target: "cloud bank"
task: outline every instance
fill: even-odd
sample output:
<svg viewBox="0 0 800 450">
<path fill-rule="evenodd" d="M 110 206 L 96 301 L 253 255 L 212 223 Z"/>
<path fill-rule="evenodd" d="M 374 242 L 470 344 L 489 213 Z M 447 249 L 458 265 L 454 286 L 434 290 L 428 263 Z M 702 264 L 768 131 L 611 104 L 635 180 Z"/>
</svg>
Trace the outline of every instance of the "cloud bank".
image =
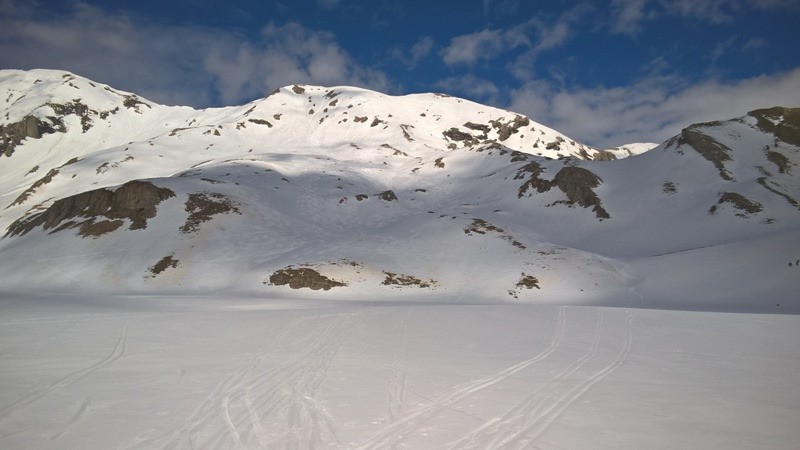
<svg viewBox="0 0 800 450">
<path fill-rule="evenodd" d="M 560 89 L 548 82 L 532 81 L 513 91 L 507 108 L 527 115 L 540 122 L 595 146 L 610 147 L 635 142 L 649 141 L 659 143 L 679 133 L 681 129 L 693 123 L 727 119 L 742 115 L 753 109 L 775 106 L 800 106 L 800 68 L 787 72 L 771 75 L 764 75 L 735 82 L 710 81 L 692 84 L 674 77 L 658 76 L 643 79 L 628 87 L 577 89 Z"/>
<path fill-rule="evenodd" d="M 329 85 L 357 85 L 384 91 L 393 89 L 384 72 L 361 65 L 339 45 L 332 33 L 312 30 L 294 22 L 283 25 L 266 24 L 254 38 L 218 29 L 163 24 L 114 15 L 84 3 L 76 3 L 65 16 L 41 18 L 42 5 L 4 1 L 0 6 L 0 60 L 3 66 L 23 69 L 48 68 L 68 70 L 90 78 L 133 91 L 160 103 L 205 106 L 212 104 L 238 104 L 266 94 L 278 87 L 294 83 Z"/>
<path fill-rule="evenodd" d="M 0 0 L 0 67 L 21 69 L 44 68 L 67 70 L 165 104 L 200 107 L 242 104 L 287 84 L 354 85 L 389 93 L 406 93 L 405 85 L 420 90 L 445 92 L 519 112 L 590 145 L 605 147 L 640 141 L 662 142 L 693 122 L 730 118 L 760 107 L 800 105 L 800 68 L 761 55 L 781 55 L 786 62 L 793 47 L 784 43 L 786 34 L 741 33 L 741 26 L 755 11 L 797 12 L 800 8 L 798 0 L 607 0 L 602 3 L 577 0 L 533 8 L 516 0 L 483 0 L 472 16 L 482 16 L 475 26 L 458 27 L 436 21 L 414 41 L 399 35 L 387 46 L 370 48 L 364 37 L 377 37 L 375 30 L 391 24 L 366 6 L 345 0 L 308 0 L 329 18 L 357 17 L 357 44 L 350 30 L 339 29 L 340 35 L 309 27 L 298 21 L 260 23 L 248 16 L 253 26 L 243 29 L 205 27 L 151 17 L 117 13 L 79 1 L 48 4 L 40 0 Z M 662 19 L 664 23 L 687 22 L 695 29 L 728 27 L 736 33 L 718 34 L 687 57 L 680 47 L 657 47 L 629 59 L 626 47 L 614 62 L 603 61 L 603 50 L 646 39 L 644 31 Z M 391 2 L 373 6 L 384 11 L 392 5 L 400 9 L 404 2 Z M 748 60 L 756 71 L 737 71 Z M 592 54 L 580 53 L 589 41 Z M 291 10 L 284 3 L 275 10 Z M 398 19 L 406 32 L 406 19 Z M 314 14 L 299 6 L 302 14 Z M 339 23 L 330 19 L 326 27 Z M 579 72 L 590 74 L 578 79 Z"/>
</svg>

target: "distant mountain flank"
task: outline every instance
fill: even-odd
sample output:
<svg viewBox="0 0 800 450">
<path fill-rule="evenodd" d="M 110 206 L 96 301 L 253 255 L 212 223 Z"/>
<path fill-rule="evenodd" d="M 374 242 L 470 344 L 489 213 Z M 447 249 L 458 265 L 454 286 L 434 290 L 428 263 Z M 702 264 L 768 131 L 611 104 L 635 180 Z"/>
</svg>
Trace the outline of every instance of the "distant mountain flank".
<svg viewBox="0 0 800 450">
<path fill-rule="evenodd" d="M 613 149 L 594 149 L 518 114 L 439 94 L 390 96 L 354 87 L 287 86 L 247 105 L 200 110 L 165 106 L 62 71 L 0 71 L 0 221 L 4 261 L 0 284 L 16 291 L 37 288 L 132 293 L 194 292 L 272 296 L 318 296 L 334 298 L 449 298 L 464 302 L 503 301 L 557 301 L 629 305 L 670 304 L 741 304 L 756 309 L 789 308 L 800 285 L 795 262 L 800 256 L 800 187 L 795 174 L 800 158 L 800 108 L 777 107 L 759 110 L 731 120 L 692 125 L 661 145 L 633 144 Z"/>
</svg>

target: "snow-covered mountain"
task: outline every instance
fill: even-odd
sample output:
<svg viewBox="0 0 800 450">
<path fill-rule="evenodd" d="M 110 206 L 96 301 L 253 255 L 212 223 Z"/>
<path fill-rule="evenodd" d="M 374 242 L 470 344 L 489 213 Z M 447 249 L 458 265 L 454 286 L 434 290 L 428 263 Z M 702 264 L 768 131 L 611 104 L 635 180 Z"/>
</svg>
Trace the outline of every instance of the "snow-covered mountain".
<svg viewBox="0 0 800 450">
<path fill-rule="evenodd" d="M 395 97 L 353 87 L 288 86 L 243 106 L 201 110 L 163 106 L 62 71 L 0 71 L 0 216 L 3 289 L 153 293 L 236 293 L 242 295 L 363 299 L 430 298 L 461 302 L 511 301 L 770 310 L 800 310 L 800 184 L 795 174 L 800 160 L 800 109 L 775 107 L 727 121 L 693 125 L 659 146 L 639 144 L 604 150 L 589 147 L 521 115 L 435 93 Z"/>
</svg>

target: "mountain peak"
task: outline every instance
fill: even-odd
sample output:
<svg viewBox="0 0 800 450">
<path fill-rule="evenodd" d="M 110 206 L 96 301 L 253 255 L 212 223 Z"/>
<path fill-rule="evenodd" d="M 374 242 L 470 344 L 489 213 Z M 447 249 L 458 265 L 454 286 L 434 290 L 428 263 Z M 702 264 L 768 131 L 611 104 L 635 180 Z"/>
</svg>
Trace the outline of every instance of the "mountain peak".
<svg viewBox="0 0 800 450">
<path fill-rule="evenodd" d="M 91 289 L 140 292 L 235 291 L 249 295 L 345 295 L 349 298 L 470 295 L 500 301 L 601 301 L 605 305 L 641 301 L 636 293 L 664 299 L 677 282 L 721 303 L 744 301 L 735 295 L 709 290 L 707 283 L 686 281 L 686 271 L 706 271 L 721 257 L 737 259 L 737 268 L 709 275 L 747 296 L 746 272 L 768 279 L 772 298 L 794 298 L 791 276 L 783 269 L 799 255 L 800 187 L 794 175 L 798 164 L 797 108 L 770 108 L 730 121 L 698 124 L 651 150 L 651 143 L 602 150 L 591 148 L 519 114 L 439 94 L 388 95 L 356 87 L 289 85 L 245 105 L 200 110 L 159 105 L 142 98 L 59 71 L 4 71 L 0 73 L 0 93 L 4 94 L 0 167 L 0 225 L 4 230 L 0 248 L 8 265 L 0 279 L 5 286 L 22 290 L 31 283 L 64 290 L 88 288 L 77 280 L 92 279 Z M 46 262 L 50 269 L 31 271 L 31 257 Z"/>
</svg>

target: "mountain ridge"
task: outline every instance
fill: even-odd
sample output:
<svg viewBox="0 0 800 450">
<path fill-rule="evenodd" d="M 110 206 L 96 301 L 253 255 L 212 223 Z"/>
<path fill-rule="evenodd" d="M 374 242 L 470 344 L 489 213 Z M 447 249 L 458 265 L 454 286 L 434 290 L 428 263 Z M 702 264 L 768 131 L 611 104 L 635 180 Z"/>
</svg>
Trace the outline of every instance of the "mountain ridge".
<svg viewBox="0 0 800 450">
<path fill-rule="evenodd" d="M 773 310 L 779 298 L 784 311 L 796 306 L 797 273 L 800 187 L 792 171 L 799 162 L 797 108 L 770 108 L 728 121 L 693 125 L 674 138 L 642 153 L 646 145 L 607 151 L 590 148 L 521 115 L 434 93 L 393 97 L 354 87 L 287 86 L 247 105 L 203 110 L 158 105 L 136 96 L 60 71 L 1 71 L 0 91 L 5 97 L 0 175 L 3 237 L 0 242 L 7 266 L 0 277 L 8 288 L 25 290 L 37 285 L 69 290 L 92 289 L 107 292 L 238 292 L 262 296 L 320 296 L 328 298 L 449 298 L 464 302 L 501 301 L 552 301 L 660 307 L 693 302 L 682 297 L 671 299 L 664 280 L 676 280 L 700 295 L 697 306 L 732 303 L 746 309 Z M 711 283 L 697 275 L 721 254 L 752 260 L 728 265 Z M 759 276 L 758 289 L 743 289 L 745 272 Z M 664 267 L 662 261 L 678 259 L 681 265 Z"/>
</svg>

